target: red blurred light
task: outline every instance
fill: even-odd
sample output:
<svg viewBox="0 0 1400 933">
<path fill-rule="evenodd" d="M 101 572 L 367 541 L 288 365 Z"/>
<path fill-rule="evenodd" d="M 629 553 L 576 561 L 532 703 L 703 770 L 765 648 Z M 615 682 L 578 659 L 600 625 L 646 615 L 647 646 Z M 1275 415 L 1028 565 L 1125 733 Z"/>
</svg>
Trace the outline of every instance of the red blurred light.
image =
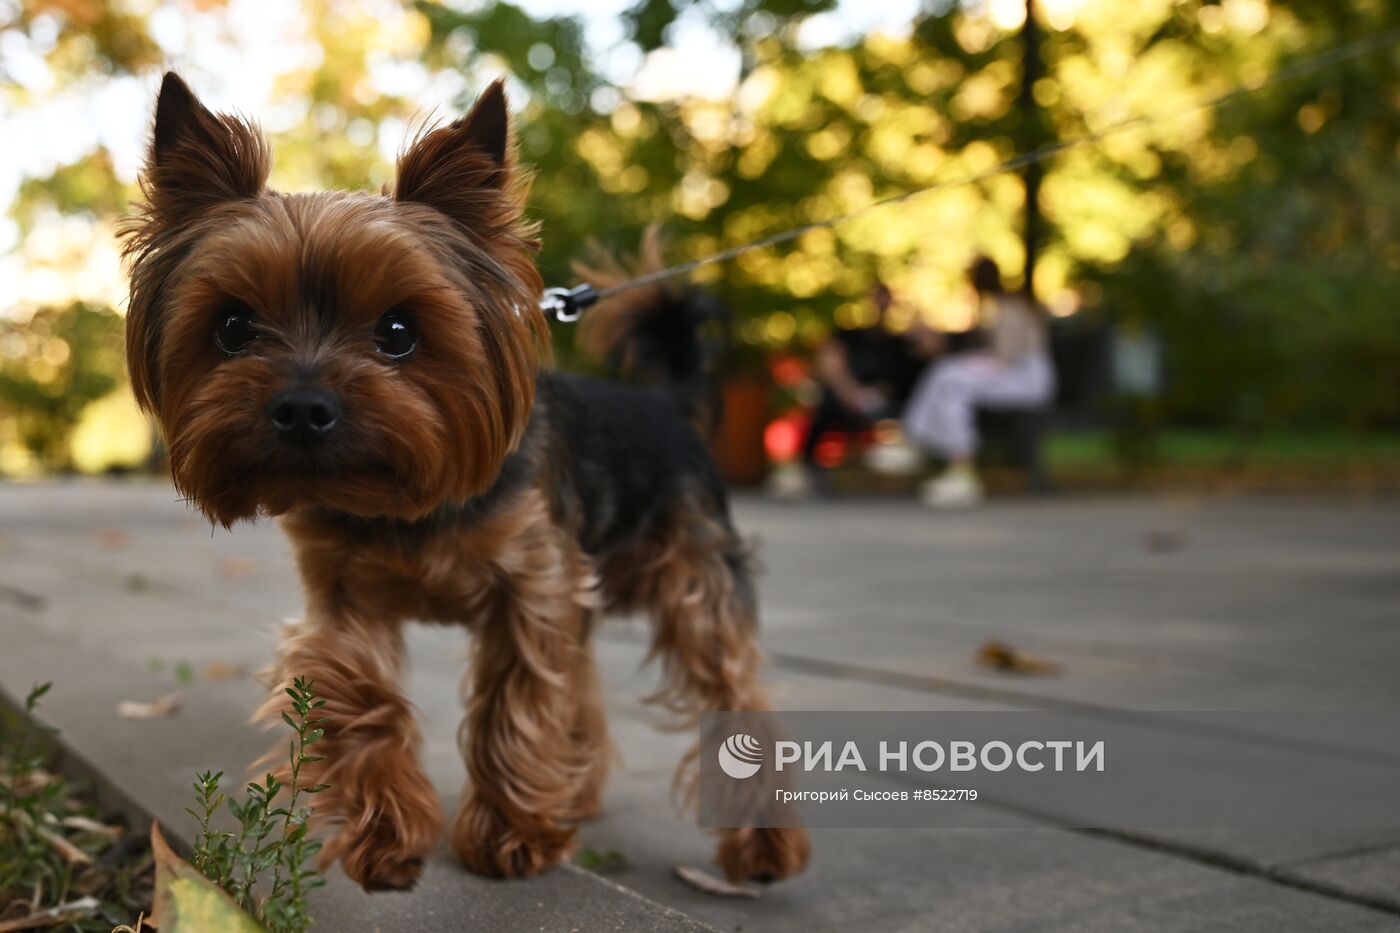
<svg viewBox="0 0 1400 933">
<path fill-rule="evenodd" d="M 793 460 L 799 455 L 805 437 L 808 419 L 804 412 L 794 411 L 786 414 L 768 424 L 764 432 L 764 447 L 770 462 L 783 463 Z"/>
<path fill-rule="evenodd" d="M 771 363 L 771 375 L 776 384 L 785 388 L 792 388 L 802 383 L 807 378 L 808 368 L 807 364 L 797 356 L 789 355 L 782 355 L 774 358 Z"/>
<path fill-rule="evenodd" d="M 848 454 L 849 447 L 846 436 L 839 432 L 824 433 L 817 443 L 813 451 L 813 458 L 818 466 L 825 468 L 834 468 L 843 464 Z"/>
</svg>

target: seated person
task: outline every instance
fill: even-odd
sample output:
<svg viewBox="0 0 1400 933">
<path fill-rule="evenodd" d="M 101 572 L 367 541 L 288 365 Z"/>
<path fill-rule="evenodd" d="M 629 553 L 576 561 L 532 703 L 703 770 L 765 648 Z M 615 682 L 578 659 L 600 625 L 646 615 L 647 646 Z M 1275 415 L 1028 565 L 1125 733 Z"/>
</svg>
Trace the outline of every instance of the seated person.
<svg viewBox="0 0 1400 933">
<path fill-rule="evenodd" d="M 938 351 L 939 335 L 920 324 L 901 334 L 890 331 L 886 314 L 896 301 L 888 286 L 877 282 L 870 295 L 879 316 L 872 326 L 855 329 L 837 329 L 814 357 L 814 374 L 821 387 L 821 397 L 814 410 L 801 453 L 806 475 L 798 482 L 802 490 L 783 490 L 790 494 L 806 490 L 808 483 L 824 484 L 824 472 L 814 459 L 817 445 L 824 432 L 864 430 L 882 418 L 896 418 L 930 358 Z"/>
<path fill-rule="evenodd" d="M 989 337 L 986 349 L 949 355 L 929 368 L 913 391 L 903 416 L 903 428 L 907 439 L 947 459 L 947 471 L 925 484 L 920 493 L 924 503 L 933 507 L 973 506 L 981 500 L 982 489 L 973 464 L 978 444 L 975 415 L 978 408 L 1015 409 L 1049 407 L 1056 386 L 1043 313 L 1030 299 L 1004 291 L 997 264 L 983 256 L 972 266 L 971 279 L 979 299 L 979 317 Z"/>
</svg>

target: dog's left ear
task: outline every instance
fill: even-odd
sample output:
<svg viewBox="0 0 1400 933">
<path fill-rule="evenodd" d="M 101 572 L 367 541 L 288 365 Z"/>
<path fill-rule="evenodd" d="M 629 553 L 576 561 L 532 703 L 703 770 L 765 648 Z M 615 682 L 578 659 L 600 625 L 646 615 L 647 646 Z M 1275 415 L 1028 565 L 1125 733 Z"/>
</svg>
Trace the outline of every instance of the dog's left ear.
<svg viewBox="0 0 1400 933">
<path fill-rule="evenodd" d="M 481 227 L 507 226 L 518 219 L 518 205 L 512 215 L 506 204 L 519 205 L 512 193 L 512 163 L 509 141 L 509 120 L 503 79 L 496 80 L 480 96 L 468 114 L 450 124 L 428 130 L 413 141 L 398 162 L 395 196 L 398 201 L 428 204 L 464 226 L 484 232 Z"/>
</svg>

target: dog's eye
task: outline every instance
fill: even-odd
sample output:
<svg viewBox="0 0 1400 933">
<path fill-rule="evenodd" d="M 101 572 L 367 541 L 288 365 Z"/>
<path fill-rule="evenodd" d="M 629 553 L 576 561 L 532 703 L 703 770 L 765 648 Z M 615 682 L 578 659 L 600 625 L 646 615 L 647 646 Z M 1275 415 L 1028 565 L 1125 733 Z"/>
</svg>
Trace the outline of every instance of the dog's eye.
<svg viewBox="0 0 1400 933">
<path fill-rule="evenodd" d="M 226 308 L 220 312 L 217 318 L 214 333 L 214 340 L 219 349 L 230 355 L 238 354 L 247 348 L 257 336 L 256 320 L 252 311 L 244 306 L 239 305 Z"/>
<path fill-rule="evenodd" d="M 375 328 L 375 342 L 378 349 L 382 354 L 391 359 L 402 359 L 412 353 L 417 346 L 418 334 L 415 322 L 411 316 L 401 311 L 390 311 L 381 316 Z"/>
</svg>

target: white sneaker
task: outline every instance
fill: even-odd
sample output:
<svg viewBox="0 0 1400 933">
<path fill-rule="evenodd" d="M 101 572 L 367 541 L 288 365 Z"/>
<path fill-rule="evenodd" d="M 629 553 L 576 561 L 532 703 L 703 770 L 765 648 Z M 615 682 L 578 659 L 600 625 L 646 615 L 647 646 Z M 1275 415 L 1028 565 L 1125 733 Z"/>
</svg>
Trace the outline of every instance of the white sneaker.
<svg viewBox="0 0 1400 933">
<path fill-rule="evenodd" d="M 863 458 L 866 467 L 876 473 L 887 476 L 911 476 L 917 474 L 924 467 L 922 454 L 902 439 L 873 445 L 866 451 Z"/>
<path fill-rule="evenodd" d="M 920 487 L 920 499 L 924 505 L 932 508 L 945 509 L 970 508 L 981 503 L 983 496 L 982 486 L 976 475 L 971 470 L 947 470 L 941 475 L 926 482 Z"/>
<path fill-rule="evenodd" d="M 807 498 L 812 495 L 812 484 L 806 468 L 800 462 L 791 462 L 778 467 L 770 473 L 766 485 L 766 491 L 771 497 L 781 500 L 793 501 Z"/>
</svg>

